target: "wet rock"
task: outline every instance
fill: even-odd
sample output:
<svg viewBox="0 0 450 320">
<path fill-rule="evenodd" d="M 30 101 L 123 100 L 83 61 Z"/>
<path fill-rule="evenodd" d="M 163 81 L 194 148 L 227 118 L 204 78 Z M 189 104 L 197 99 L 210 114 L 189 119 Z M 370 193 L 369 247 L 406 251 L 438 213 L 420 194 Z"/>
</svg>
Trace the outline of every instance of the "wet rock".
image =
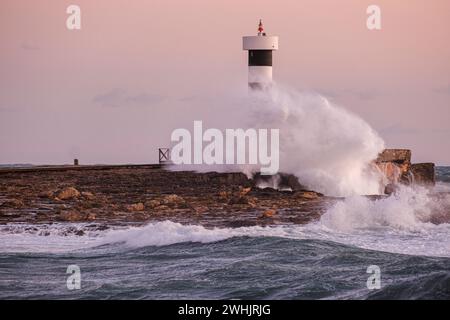
<svg viewBox="0 0 450 320">
<path fill-rule="evenodd" d="M 265 187 L 270 187 L 277 190 L 292 190 L 290 191 L 304 190 L 307 188 L 301 184 L 296 176 L 292 174 L 280 173 L 273 175 L 262 175 L 258 172 L 254 177 L 255 185 Z"/>
<path fill-rule="evenodd" d="M 59 216 L 61 220 L 66 221 L 72 222 L 83 221 L 85 220 L 85 215 L 79 212 L 75 211 L 62 211 Z"/>
<path fill-rule="evenodd" d="M 95 230 L 100 231 L 108 230 L 109 228 L 108 226 L 103 224 L 104 225 L 99 225 L 95 227 Z"/>
<path fill-rule="evenodd" d="M 285 189 L 289 189 L 293 191 L 306 189 L 306 187 L 301 184 L 296 176 L 292 174 L 288 174 L 280 173 L 280 179 L 279 188 L 280 190 Z"/>
<path fill-rule="evenodd" d="M 57 198 L 61 200 L 68 200 L 75 199 L 79 197 L 80 197 L 80 193 L 76 188 L 72 187 L 68 187 L 62 190 L 57 194 Z"/>
<path fill-rule="evenodd" d="M 139 202 L 140 203 L 136 203 L 129 205 L 126 207 L 127 211 L 135 212 L 138 211 L 143 211 L 145 208 L 143 203 Z"/>
<path fill-rule="evenodd" d="M 252 190 L 251 194 L 254 195 L 259 196 L 263 195 L 266 196 L 270 196 L 275 195 L 280 193 L 281 192 L 273 188 L 269 187 L 264 187 L 266 188 L 256 188 Z"/>
<path fill-rule="evenodd" d="M 82 230 L 77 230 L 74 234 L 78 236 L 82 236 L 86 233 Z"/>
<path fill-rule="evenodd" d="M 386 185 L 384 192 L 385 194 L 390 195 L 397 192 L 399 188 L 399 185 L 394 183 L 390 183 Z"/>
<path fill-rule="evenodd" d="M 435 183 L 435 167 L 434 163 L 419 163 L 417 164 L 412 164 L 411 167 L 411 171 L 413 178 L 414 185 L 415 184 L 427 186 L 433 186 Z"/>
<path fill-rule="evenodd" d="M 277 211 L 273 209 L 269 209 L 265 210 L 261 215 L 260 218 L 270 218 L 274 217 L 277 213 Z"/>
<path fill-rule="evenodd" d="M 158 200 L 150 200 L 145 202 L 145 207 L 147 207 L 153 209 L 161 205 L 161 202 Z"/>
</svg>

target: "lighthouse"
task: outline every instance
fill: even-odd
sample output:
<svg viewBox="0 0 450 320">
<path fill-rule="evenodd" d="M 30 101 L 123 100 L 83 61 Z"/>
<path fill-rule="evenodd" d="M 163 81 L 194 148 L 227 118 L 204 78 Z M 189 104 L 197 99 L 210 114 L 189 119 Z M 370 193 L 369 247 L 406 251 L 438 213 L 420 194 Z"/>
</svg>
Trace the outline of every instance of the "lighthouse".
<svg viewBox="0 0 450 320">
<path fill-rule="evenodd" d="M 243 36 L 243 50 L 248 51 L 248 84 L 251 89 L 266 89 L 272 82 L 272 53 L 274 50 L 278 50 L 278 36 L 269 36 L 264 32 L 264 28 L 261 19 L 258 28 L 258 32 L 256 36 Z"/>
</svg>

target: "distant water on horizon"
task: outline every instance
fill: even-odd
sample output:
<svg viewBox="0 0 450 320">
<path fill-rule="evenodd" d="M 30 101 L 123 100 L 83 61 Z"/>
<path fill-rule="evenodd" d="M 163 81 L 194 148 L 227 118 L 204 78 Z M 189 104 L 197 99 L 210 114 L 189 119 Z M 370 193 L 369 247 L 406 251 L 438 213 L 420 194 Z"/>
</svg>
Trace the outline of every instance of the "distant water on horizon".
<svg viewBox="0 0 450 320">
<path fill-rule="evenodd" d="M 440 203 L 431 202 L 427 194 L 419 190 L 407 190 L 398 196 L 375 201 L 356 196 L 330 208 L 319 221 L 303 225 L 275 225 L 267 227 L 219 228 L 209 229 L 196 225 L 183 225 L 169 221 L 158 222 L 136 227 L 120 227 L 110 230 L 86 232 L 82 237 L 66 233 L 67 228 L 85 228 L 83 224 L 56 223 L 37 227 L 20 224 L 0 226 L 0 299 L 450 299 L 450 224 L 437 225 L 417 219 L 430 210 L 435 210 Z M 78 265 L 81 270 L 81 290 L 71 290 L 66 288 L 67 270 L 68 265 Z M 436 167 L 439 192 L 450 192 L 450 167 Z M 381 289 L 367 289 L 367 267 L 377 265 L 381 272 Z M 439 201 L 450 201 L 444 197 Z"/>
</svg>

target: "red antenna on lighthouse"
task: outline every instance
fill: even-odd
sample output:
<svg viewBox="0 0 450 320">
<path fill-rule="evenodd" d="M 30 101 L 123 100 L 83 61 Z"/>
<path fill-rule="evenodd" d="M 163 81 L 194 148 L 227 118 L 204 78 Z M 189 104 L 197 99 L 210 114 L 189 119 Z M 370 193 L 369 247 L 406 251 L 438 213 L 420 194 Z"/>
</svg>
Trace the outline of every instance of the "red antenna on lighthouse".
<svg viewBox="0 0 450 320">
<path fill-rule="evenodd" d="M 261 18 L 259 21 L 258 30 L 258 35 L 261 35 L 262 34 L 264 30 Z"/>
</svg>

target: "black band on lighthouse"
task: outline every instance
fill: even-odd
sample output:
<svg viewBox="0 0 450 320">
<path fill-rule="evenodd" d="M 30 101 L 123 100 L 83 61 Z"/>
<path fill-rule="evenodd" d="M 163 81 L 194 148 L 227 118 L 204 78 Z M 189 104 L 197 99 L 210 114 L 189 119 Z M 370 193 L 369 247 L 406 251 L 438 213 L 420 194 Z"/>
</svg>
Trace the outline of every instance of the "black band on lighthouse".
<svg viewBox="0 0 450 320">
<path fill-rule="evenodd" d="M 251 66 L 272 66 L 272 50 L 249 50 L 248 59 L 248 65 Z"/>
</svg>

